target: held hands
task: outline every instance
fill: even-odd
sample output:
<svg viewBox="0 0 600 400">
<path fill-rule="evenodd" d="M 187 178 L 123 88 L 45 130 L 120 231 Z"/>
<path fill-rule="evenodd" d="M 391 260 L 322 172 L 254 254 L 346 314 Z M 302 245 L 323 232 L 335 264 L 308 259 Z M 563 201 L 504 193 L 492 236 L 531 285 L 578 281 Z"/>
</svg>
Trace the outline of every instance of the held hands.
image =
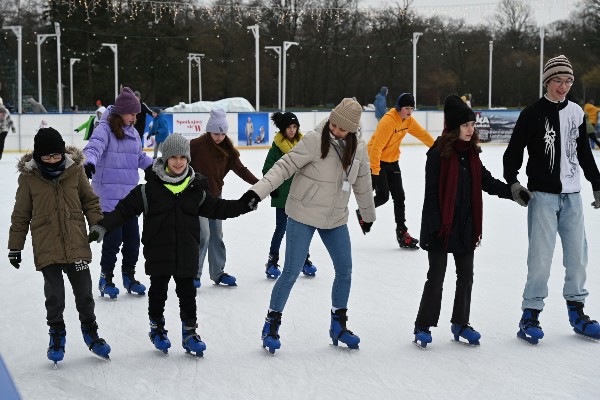
<svg viewBox="0 0 600 400">
<path fill-rule="evenodd" d="M 17 250 L 10 250 L 9 255 L 8 253 L 9 262 L 18 270 L 22 261 L 21 255 L 21 251 Z"/>
<path fill-rule="evenodd" d="M 600 208 L 600 191 L 593 191 L 594 198 L 594 202 L 591 203 L 592 206 L 596 209 Z"/>
<path fill-rule="evenodd" d="M 245 193 L 244 193 L 238 201 L 241 203 L 245 213 L 255 210 L 256 210 L 261 199 L 260 198 L 254 191 L 250 190 L 249 190 Z"/>
<path fill-rule="evenodd" d="M 527 207 L 528 203 L 533 196 L 533 194 L 526 188 L 522 186 L 519 182 L 516 182 L 511 185 L 511 190 L 514 201 L 518 204 L 524 207 Z"/>
<path fill-rule="evenodd" d="M 93 225 L 90 229 L 90 231 L 88 237 L 88 243 L 92 243 L 90 242 L 95 241 L 98 243 L 102 242 L 103 238 L 107 231 L 105 230 L 107 229 L 100 225 Z"/>
<path fill-rule="evenodd" d="M 96 172 L 95 167 L 93 164 L 85 164 L 84 167 L 85 173 L 88 179 L 92 179 L 92 175 Z"/>
</svg>

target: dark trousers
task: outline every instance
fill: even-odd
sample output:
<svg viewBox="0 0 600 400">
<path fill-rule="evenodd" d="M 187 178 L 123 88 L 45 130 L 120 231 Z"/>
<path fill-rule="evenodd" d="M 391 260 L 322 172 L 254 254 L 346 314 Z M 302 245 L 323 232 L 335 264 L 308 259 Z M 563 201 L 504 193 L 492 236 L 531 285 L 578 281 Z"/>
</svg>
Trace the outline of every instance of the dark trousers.
<svg viewBox="0 0 600 400">
<path fill-rule="evenodd" d="M 173 277 L 176 285 L 176 293 L 179 299 L 180 313 L 181 320 L 185 322 L 187 326 L 194 326 L 197 320 L 196 313 L 196 289 L 193 282 L 194 277 L 184 277 L 186 278 Z M 154 321 L 160 321 L 164 316 L 165 302 L 166 304 L 168 289 L 168 284 L 171 278 L 171 275 L 150 275 L 150 287 L 148 293 L 149 304 L 148 311 L 149 317 Z"/>
<path fill-rule="evenodd" d="M 269 252 L 270 254 L 277 255 L 279 254 L 281 243 L 286 231 L 288 216 L 285 211 L 285 208 L 276 208 L 276 223 L 275 230 L 273 234 Z"/>
<path fill-rule="evenodd" d="M 443 284 L 447 265 L 448 253 L 428 251 L 429 265 L 429 269 L 420 304 L 415 326 L 426 327 L 437 326 L 439 318 L 442 298 Z M 471 296 L 473 281 L 473 269 L 474 251 L 464 253 L 453 253 L 456 267 L 456 273 L 457 277 L 453 311 L 451 321 L 451 323 L 462 325 L 469 323 L 470 312 Z"/>
<path fill-rule="evenodd" d="M 138 260 L 140 245 L 140 236 L 137 216 L 127 221 L 124 225 L 112 231 L 105 234 L 102 244 L 102 251 L 100 264 L 103 271 L 113 271 L 117 260 L 117 255 L 122 245 L 122 264 L 123 272 L 129 272 L 134 271 Z"/>
<path fill-rule="evenodd" d="M 0 159 L 2 158 L 3 150 L 4 150 L 5 140 L 7 136 L 8 132 L 0 132 Z"/>
<path fill-rule="evenodd" d="M 380 162 L 380 166 L 381 168 L 377 185 L 375 198 L 374 196 L 375 207 L 385 204 L 389 199 L 390 193 L 394 204 L 394 210 L 395 220 L 397 227 L 405 227 L 405 193 L 403 187 L 401 172 L 398 162 Z"/>
<path fill-rule="evenodd" d="M 65 289 L 63 275 L 63 271 L 70 281 L 75 300 L 76 307 L 79 314 L 79 319 L 84 326 L 95 322 L 94 305 L 95 307 L 92 291 L 92 283 L 88 262 L 79 262 L 71 264 L 53 264 L 42 268 L 44 283 L 45 305 L 47 313 L 47 323 L 50 327 L 57 326 L 64 326 L 63 314 L 65 307 Z"/>
</svg>

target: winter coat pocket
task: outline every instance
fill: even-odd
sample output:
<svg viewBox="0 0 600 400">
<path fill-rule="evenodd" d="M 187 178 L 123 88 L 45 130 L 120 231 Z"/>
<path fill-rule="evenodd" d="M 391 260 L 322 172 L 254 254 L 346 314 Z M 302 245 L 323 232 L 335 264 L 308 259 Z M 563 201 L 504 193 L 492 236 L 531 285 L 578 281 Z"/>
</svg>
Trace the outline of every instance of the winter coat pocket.
<svg viewBox="0 0 600 400">
<path fill-rule="evenodd" d="M 319 188 L 318 185 L 313 183 L 307 189 L 303 194 L 301 198 L 301 201 L 302 205 L 307 206 L 310 204 L 317 193 Z"/>
</svg>

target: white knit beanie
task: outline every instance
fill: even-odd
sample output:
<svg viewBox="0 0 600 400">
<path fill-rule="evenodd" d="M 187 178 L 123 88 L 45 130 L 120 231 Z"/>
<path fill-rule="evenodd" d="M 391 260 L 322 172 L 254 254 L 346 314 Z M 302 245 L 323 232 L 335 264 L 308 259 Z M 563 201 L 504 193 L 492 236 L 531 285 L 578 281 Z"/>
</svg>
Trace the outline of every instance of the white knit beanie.
<svg viewBox="0 0 600 400">
<path fill-rule="evenodd" d="M 350 98 L 344 98 L 332 111 L 329 118 L 330 122 L 342 129 L 349 132 L 356 132 L 358 131 L 362 110 L 361 105 L 356 101 Z"/>
<path fill-rule="evenodd" d="M 205 128 L 206 132 L 213 133 L 228 133 L 228 124 L 226 118 L 226 114 L 224 110 L 220 109 L 214 109 L 210 111 L 210 116 Z"/>
</svg>

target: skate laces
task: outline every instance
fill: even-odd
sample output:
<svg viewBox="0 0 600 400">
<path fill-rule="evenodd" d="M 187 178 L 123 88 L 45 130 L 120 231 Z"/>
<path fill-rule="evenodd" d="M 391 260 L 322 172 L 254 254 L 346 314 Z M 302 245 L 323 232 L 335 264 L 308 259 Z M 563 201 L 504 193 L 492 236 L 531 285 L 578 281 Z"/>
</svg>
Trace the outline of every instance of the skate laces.
<svg viewBox="0 0 600 400">
<path fill-rule="evenodd" d="M 51 330 L 49 334 L 52 339 L 53 343 L 51 347 L 54 351 L 58 351 L 60 349 L 64 347 L 62 346 L 61 345 L 61 337 L 63 336 L 61 331 L 59 330 Z"/>
<path fill-rule="evenodd" d="M 280 337 L 278 334 L 278 329 L 281 324 L 281 317 L 276 315 L 274 316 L 270 316 L 268 315 L 265 320 L 266 323 L 269 324 L 269 333 L 263 336 L 270 336 L 276 339 L 279 339 Z"/>
<path fill-rule="evenodd" d="M 187 335 L 183 338 L 183 342 L 187 343 L 190 339 L 196 342 L 201 342 L 201 338 L 200 337 L 195 330 L 198 326 L 196 325 L 192 327 L 184 326 L 183 329 Z"/>
<path fill-rule="evenodd" d="M 93 325 L 88 327 L 82 327 L 82 332 L 86 335 L 91 339 L 90 343 L 88 344 L 90 351 L 94 346 L 95 344 L 104 345 L 107 343 L 104 339 L 100 338 L 97 332 L 98 328 L 97 324 Z"/>
</svg>

